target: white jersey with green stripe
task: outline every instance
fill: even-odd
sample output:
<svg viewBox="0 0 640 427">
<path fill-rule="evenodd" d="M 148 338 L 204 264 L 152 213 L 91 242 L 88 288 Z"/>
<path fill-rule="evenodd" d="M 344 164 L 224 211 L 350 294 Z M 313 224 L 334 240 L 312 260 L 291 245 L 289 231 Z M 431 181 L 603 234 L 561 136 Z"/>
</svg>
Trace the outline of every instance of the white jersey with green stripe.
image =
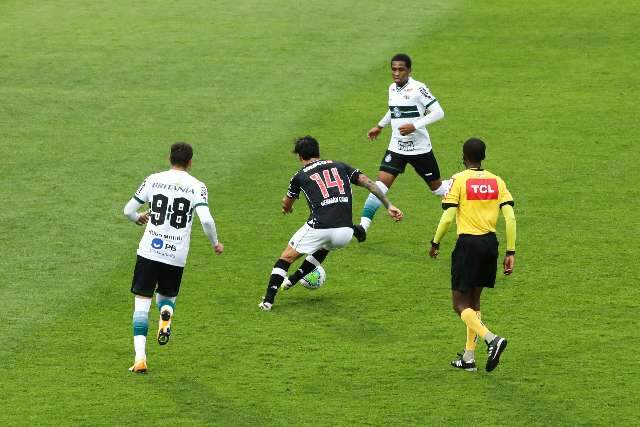
<svg viewBox="0 0 640 427">
<path fill-rule="evenodd" d="M 389 107 L 388 116 L 390 120 L 392 128 L 392 134 L 390 143 L 388 149 L 393 152 L 406 155 L 414 155 L 427 153 L 431 151 L 432 147 L 428 131 L 424 125 L 417 127 L 416 131 L 408 135 L 402 136 L 397 128 L 408 123 L 413 123 L 424 116 L 428 111 L 429 106 L 437 102 L 436 98 L 432 95 L 425 84 L 410 77 L 406 84 L 401 87 L 397 87 L 396 82 L 391 84 L 388 91 L 388 103 Z"/>
<path fill-rule="evenodd" d="M 143 236 L 138 247 L 137 254 L 145 258 L 176 266 L 184 266 L 188 255 L 193 216 L 196 206 L 208 206 L 208 193 L 205 185 L 185 171 L 172 169 L 167 171 L 153 174 L 146 178 L 134 195 L 135 199 L 141 203 L 149 203 L 149 212 L 150 216 Z"/>
</svg>

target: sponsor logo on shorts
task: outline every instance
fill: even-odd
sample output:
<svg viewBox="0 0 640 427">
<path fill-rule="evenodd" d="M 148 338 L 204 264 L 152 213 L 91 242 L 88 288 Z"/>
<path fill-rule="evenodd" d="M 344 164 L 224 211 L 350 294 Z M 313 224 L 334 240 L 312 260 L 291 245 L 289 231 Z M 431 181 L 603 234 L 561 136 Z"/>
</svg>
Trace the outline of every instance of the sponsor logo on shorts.
<svg viewBox="0 0 640 427">
<path fill-rule="evenodd" d="M 498 193 L 499 195 L 497 180 L 495 179 L 469 179 L 466 181 L 467 199 L 470 200 L 494 200 L 498 199 Z"/>
<path fill-rule="evenodd" d="M 163 240 L 158 238 L 156 238 L 152 240 L 151 244 L 152 248 L 156 249 L 160 249 L 163 248 L 164 244 Z"/>
<path fill-rule="evenodd" d="M 386 161 L 384 162 L 391 162 L 392 158 L 391 154 L 387 154 L 387 155 L 384 160 Z"/>
</svg>

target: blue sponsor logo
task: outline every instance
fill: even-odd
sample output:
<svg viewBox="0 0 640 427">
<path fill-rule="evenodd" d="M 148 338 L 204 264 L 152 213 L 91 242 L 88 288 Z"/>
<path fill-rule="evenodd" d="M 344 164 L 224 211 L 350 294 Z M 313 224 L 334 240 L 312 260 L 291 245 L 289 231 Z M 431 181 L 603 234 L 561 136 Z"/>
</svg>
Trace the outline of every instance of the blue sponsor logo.
<svg viewBox="0 0 640 427">
<path fill-rule="evenodd" d="M 152 240 L 151 245 L 154 249 L 162 249 L 164 245 L 163 240 L 158 238 L 156 238 Z"/>
</svg>

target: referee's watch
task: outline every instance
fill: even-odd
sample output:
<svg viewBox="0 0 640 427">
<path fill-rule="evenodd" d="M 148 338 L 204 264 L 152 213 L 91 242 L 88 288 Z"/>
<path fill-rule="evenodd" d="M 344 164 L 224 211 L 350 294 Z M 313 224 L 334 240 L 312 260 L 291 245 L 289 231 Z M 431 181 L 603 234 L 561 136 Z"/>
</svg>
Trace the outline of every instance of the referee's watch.
<svg viewBox="0 0 640 427">
<path fill-rule="evenodd" d="M 440 245 L 440 243 L 436 243 L 432 240 L 430 241 L 432 248 L 439 249 Z"/>
</svg>

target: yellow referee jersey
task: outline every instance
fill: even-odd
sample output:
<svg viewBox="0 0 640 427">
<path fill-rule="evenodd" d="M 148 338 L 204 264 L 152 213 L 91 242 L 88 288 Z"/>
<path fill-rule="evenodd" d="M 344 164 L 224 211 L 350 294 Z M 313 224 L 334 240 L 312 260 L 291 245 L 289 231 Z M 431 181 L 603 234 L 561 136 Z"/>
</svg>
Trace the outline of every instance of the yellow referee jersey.
<svg viewBox="0 0 640 427">
<path fill-rule="evenodd" d="M 481 235 L 496 231 L 497 218 L 501 207 L 506 204 L 513 205 L 513 198 L 502 179 L 488 171 L 480 169 L 468 169 L 452 176 L 453 182 L 449 192 L 442 200 L 443 207 L 452 206 L 458 207 L 456 214 L 457 234 Z"/>
</svg>

